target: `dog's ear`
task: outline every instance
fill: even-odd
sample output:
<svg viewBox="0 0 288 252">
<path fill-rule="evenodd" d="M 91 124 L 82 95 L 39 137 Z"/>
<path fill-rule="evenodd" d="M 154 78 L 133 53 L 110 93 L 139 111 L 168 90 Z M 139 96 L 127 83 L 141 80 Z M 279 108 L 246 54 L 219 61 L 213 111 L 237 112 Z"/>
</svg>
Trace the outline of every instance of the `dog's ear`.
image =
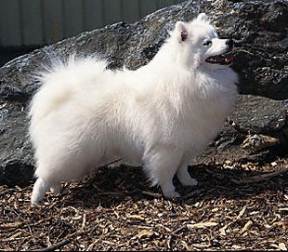
<svg viewBox="0 0 288 252">
<path fill-rule="evenodd" d="M 201 13 L 197 16 L 197 20 L 200 21 L 205 22 L 209 22 L 209 18 L 205 13 Z"/>
<path fill-rule="evenodd" d="M 188 37 L 188 33 L 187 24 L 181 21 L 178 21 L 175 26 L 175 30 L 177 38 L 180 43 L 186 41 Z"/>
</svg>

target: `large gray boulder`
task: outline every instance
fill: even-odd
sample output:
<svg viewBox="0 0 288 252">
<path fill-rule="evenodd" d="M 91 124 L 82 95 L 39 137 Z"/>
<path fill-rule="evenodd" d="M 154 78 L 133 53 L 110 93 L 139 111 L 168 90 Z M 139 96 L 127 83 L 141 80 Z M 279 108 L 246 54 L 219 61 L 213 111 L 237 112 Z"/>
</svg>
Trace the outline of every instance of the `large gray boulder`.
<svg viewBox="0 0 288 252">
<path fill-rule="evenodd" d="M 127 24 L 122 22 L 76 36 L 38 50 L 10 61 L 0 69 L 0 183 L 25 183 L 31 180 L 33 172 L 33 157 L 31 147 L 27 133 L 27 109 L 32 95 L 37 89 L 37 82 L 30 76 L 48 62 L 50 57 L 61 56 L 65 57 L 75 52 L 82 55 L 101 54 L 110 59 L 110 68 L 116 68 L 125 65 L 129 68 L 135 69 L 151 60 L 165 39 L 177 20 L 190 20 L 200 12 L 205 12 L 210 16 L 212 21 L 218 28 L 220 36 L 234 38 L 238 45 L 234 67 L 241 77 L 239 88 L 240 94 L 251 94 L 239 97 L 239 102 L 235 111 L 231 118 L 234 126 L 227 124 L 222 132 L 206 153 L 206 157 L 216 155 L 225 150 L 228 157 L 241 158 L 250 154 L 245 151 L 239 152 L 241 142 L 250 134 L 264 134 L 281 139 L 276 143 L 285 144 L 287 128 L 286 123 L 288 88 L 288 2 L 284 0 L 250 1 L 231 0 L 203 1 L 187 1 L 158 11 L 133 24 Z"/>
</svg>

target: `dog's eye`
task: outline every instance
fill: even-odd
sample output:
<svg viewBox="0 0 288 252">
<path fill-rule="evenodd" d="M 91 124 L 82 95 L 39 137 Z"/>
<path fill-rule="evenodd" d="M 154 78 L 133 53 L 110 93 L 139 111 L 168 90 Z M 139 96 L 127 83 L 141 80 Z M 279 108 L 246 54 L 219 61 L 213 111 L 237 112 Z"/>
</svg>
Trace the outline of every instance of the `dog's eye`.
<svg viewBox="0 0 288 252">
<path fill-rule="evenodd" d="M 204 46 L 210 47 L 212 45 L 212 41 L 210 40 L 208 40 L 204 42 L 203 45 Z"/>
</svg>

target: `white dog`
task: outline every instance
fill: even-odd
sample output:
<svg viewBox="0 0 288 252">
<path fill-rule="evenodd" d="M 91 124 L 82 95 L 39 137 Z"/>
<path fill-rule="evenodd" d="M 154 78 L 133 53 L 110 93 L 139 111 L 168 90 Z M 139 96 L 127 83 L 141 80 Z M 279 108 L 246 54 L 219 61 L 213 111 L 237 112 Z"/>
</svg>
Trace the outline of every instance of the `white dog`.
<svg viewBox="0 0 288 252">
<path fill-rule="evenodd" d="M 35 174 L 38 179 L 34 185 L 31 202 L 37 205 L 48 189 L 57 193 L 60 189 L 60 182 L 79 179 L 92 168 L 97 167 L 119 158 L 126 162 L 142 165 L 153 185 L 160 185 L 165 197 L 179 197 L 171 180 L 176 173 L 181 183 L 186 186 L 195 186 L 198 182 L 189 176 L 187 167 L 192 157 L 201 152 L 216 135 L 233 106 L 237 93 L 236 89 L 237 75 L 229 67 L 233 58 L 227 54 L 233 48 L 233 40 L 219 39 L 215 30 L 209 23 L 207 16 L 203 13 L 189 23 L 177 22 L 170 36 L 150 63 L 134 71 L 125 69 L 116 71 L 106 69 L 107 65 L 105 61 L 93 58 L 76 59 L 72 57 L 67 62 L 54 66 L 52 70 L 41 74 L 42 85 L 32 100 L 30 114 L 31 118 L 30 133 L 35 152 L 37 167 Z"/>
</svg>

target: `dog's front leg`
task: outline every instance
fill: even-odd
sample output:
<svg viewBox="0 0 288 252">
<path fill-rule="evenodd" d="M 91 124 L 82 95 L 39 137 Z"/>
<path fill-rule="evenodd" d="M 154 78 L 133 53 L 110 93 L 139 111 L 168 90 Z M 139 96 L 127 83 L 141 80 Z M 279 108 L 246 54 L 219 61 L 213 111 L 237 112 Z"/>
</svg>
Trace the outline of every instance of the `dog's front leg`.
<svg viewBox="0 0 288 252">
<path fill-rule="evenodd" d="M 169 198 L 173 198 L 180 197 L 179 193 L 175 191 L 175 187 L 173 184 L 173 178 L 181 162 L 182 154 L 173 148 L 162 147 L 157 147 L 145 154 L 144 161 L 144 168 L 148 175 L 153 185 L 160 185 L 162 191 L 165 197 Z"/>
<path fill-rule="evenodd" d="M 192 178 L 188 171 L 188 164 L 186 163 L 181 164 L 181 165 L 177 171 L 177 176 L 179 180 L 183 186 L 195 186 L 199 183 L 198 182 L 196 179 Z"/>
</svg>

